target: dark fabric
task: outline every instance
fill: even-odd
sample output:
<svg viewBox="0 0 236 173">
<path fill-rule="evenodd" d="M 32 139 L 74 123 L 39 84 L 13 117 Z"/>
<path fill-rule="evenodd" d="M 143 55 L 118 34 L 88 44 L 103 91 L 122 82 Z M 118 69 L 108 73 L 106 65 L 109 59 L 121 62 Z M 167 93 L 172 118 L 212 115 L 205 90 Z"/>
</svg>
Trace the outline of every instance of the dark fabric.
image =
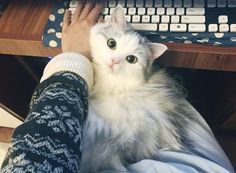
<svg viewBox="0 0 236 173">
<path fill-rule="evenodd" d="M 85 81 L 77 75 L 69 72 L 62 72 L 54 75 L 40 84 L 36 89 L 32 98 L 31 109 L 25 122 L 15 129 L 12 140 L 12 146 L 9 150 L 2 166 L 1 172 L 18 172 L 16 173 L 25 172 L 51 172 L 68 172 L 77 173 L 79 169 L 79 163 L 81 156 L 82 123 L 86 117 L 88 108 L 88 90 Z"/>
</svg>

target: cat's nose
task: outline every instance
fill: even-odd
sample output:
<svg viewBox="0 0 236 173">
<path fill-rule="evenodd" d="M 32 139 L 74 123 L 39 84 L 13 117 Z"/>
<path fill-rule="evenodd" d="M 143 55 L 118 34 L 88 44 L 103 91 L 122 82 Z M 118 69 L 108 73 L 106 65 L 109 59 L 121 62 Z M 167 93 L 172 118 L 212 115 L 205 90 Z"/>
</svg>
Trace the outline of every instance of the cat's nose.
<svg viewBox="0 0 236 173">
<path fill-rule="evenodd" d="M 112 60 L 112 64 L 119 64 L 120 61 L 118 59 L 114 58 L 110 59 Z"/>
</svg>

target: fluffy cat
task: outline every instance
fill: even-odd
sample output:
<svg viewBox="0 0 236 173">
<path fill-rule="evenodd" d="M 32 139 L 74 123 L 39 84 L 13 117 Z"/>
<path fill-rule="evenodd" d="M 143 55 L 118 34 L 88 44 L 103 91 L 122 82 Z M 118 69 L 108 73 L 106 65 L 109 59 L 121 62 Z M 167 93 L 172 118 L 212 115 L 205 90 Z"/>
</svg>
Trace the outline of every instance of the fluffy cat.
<svg viewBox="0 0 236 173">
<path fill-rule="evenodd" d="M 194 116 L 200 116 L 196 110 L 183 98 L 177 84 L 171 79 L 161 70 L 153 73 L 151 69 L 154 59 L 158 57 L 166 51 L 167 47 L 161 44 L 155 43 L 150 43 L 146 38 L 135 32 L 125 20 L 125 16 L 121 7 L 117 7 L 108 22 L 97 24 L 92 28 L 90 38 L 94 70 L 94 86 L 89 101 L 89 109 L 88 116 L 84 125 L 83 138 L 83 148 L 81 164 L 81 172 L 84 173 L 98 172 L 102 170 L 113 170 L 126 171 L 125 165 L 145 159 L 151 159 L 156 158 L 158 154 L 158 150 L 180 150 L 182 146 L 181 135 L 181 129 L 188 128 L 188 121 L 197 121 Z"/>
</svg>

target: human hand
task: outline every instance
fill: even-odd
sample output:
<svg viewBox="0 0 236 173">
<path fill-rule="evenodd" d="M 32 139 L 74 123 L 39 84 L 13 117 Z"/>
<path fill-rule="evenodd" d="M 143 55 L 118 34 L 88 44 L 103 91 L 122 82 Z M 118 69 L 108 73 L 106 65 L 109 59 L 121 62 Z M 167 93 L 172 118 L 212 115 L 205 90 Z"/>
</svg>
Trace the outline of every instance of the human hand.
<svg viewBox="0 0 236 173">
<path fill-rule="evenodd" d="M 62 52 L 76 52 L 81 54 L 87 57 L 88 58 L 90 58 L 90 45 L 89 43 L 90 31 L 92 27 L 97 21 L 99 17 L 99 15 L 103 8 L 103 2 L 101 1 L 95 5 L 93 4 L 91 0 L 88 0 L 85 5 L 82 1 L 79 1 L 79 3 L 75 12 L 71 18 L 71 12 L 68 10 L 66 10 L 63 21 L 62 32 Z"/>
</svg>

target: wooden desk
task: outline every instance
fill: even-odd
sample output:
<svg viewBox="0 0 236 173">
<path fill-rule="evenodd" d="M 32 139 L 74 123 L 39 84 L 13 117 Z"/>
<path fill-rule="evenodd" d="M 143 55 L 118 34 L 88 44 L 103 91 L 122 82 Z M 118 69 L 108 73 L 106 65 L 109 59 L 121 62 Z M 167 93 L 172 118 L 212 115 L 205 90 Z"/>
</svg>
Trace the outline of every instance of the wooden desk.
<svg viewBox="0 0 236 173">
<path fill-rule="evenodd" d="M 53 0 L 49 1 L 45 0 L 38 1 L 30 0 L 12 0 L 10 4 L 0 19 L 0 54 L 7 54 L 29 56 L 38 56 L 40 57 L 53 56 L 61 52 L 60 48 L 44 48 L 41 42 L 42 33 L 47 21 L 47 19 L 50 13 L 50 10 L 54 2 Z M 167 43 L 169 50 L 166 54 L 159 59 L 159 64 L 167 66 L 183 67 L 187 68 L 204 69 L 218 70 L 227 71 L 236 71 L 236 48 L 226 48 L 209 46 L 199 45 L 183 44 Z"/>
</svg>

